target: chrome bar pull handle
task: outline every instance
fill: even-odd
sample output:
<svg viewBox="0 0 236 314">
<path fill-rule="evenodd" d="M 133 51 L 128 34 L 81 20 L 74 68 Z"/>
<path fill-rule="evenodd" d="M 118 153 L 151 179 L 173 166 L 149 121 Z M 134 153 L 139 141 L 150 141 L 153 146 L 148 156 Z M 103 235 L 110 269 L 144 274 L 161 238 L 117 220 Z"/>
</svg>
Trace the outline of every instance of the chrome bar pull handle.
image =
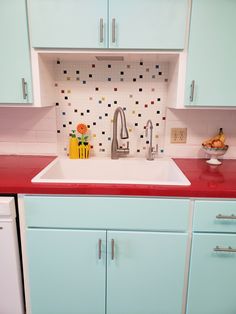
<svg viewBox="0 0 236 314">
<path fill-rule="evenodd" d="M 104 27 L 103 18 L 100 18 L 100 43 L 103 43 L 104 41 Z"/>
<path fill-rule="evenodd" d="M 191 90 L 190 95 L 190 102 L 193 102 L 194 98 L 195 86 L 195 80 L 192 80 L 190 87 Z"/>
<path fill-rule="evenodd" d="M 112 43 L 115 43 L 116 41 L 116 21 L 114 17 L 112 20 Z"/>
<path fill-rule="evenodd" d="M 232 214 L 233 215 L 226 215 L 218 214 L 216 217 L 216 219 L 226 219 L 233 220 L 231 219 L 236 220 L 236 215 Z"/>
<path fill-rule="evenodd" d="M 25 79 L 23 77 L 22 80 L 22 85 L 23 99 L 27 99 L 28 94 L 27 91 L 27 83 Z"/>
<path fill-rule="evenodd" d="M 113 238 L 111 241 L 111 259 L 114 260 L 115 258 L 115 241 Z"/>
<path fill-rule="evenodd" d="M 98 241 L 98 259 L 101 259 L 102 255 L 102 241 L 100 238 Z"/>
<path fill-rule="evenodd" d="M 222 247 L 216 246 L 214 249 L 215 252 L 221 252 L 232 253 L 236 253 L 236 248 L 232 248 L 231 246 L 226 247 Z"/>
</svg>

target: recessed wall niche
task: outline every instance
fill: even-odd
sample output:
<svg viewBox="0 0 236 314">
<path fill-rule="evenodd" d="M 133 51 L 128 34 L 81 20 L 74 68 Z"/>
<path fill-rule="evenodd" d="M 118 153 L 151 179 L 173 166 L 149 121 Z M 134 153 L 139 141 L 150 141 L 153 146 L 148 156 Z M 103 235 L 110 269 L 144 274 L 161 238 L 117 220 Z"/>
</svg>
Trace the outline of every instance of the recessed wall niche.
<svg viewBox="0 0 236 314">
<path fill-rule="evenodd" d="M 129 60 L 117 61 L 102 58 L 103 61 L 99 61 L 95 58 L 73 60 L 62 56 L 52 58 L 40 59 L 41 67 L 43 67 L 46 79 L 50 76 L 50 97 L 52 103 L 56 105 L 57 125 L 58 151 L 59 155 L 68 155 L 68 148 L 69 136 L 72 130 L 75 129 L 78 123 L 84 123 L 88 126 L 89 132 L 90 143 L 92 147 L 91 154 L 95 156 L 109 156 L 113 132 L 113 116 L 115 109 L 119 106 L 124 109 L 129 133 L 129 139 L 130 155 L 140 157 L 145 156 L 149 142 L 149 133 L 147 138 L 144 129 L 149 118 L 153 124 L 153 146 L 158 145 L 158 152 L 163 154 L 164 148 L 164 137 L 167 101 L 169 85 L 169 75 L 173 70 L 168 61 L 164 59 L 152 58 L 135 58 L 129 57 Z M 119 140 L 119 145 L 126 146 L 127 140 Z M 41 72 L 41 85 L 43 82 L 43 76 Z M 118 117 L 118 136 L 120 126 Z"/>
</svg>

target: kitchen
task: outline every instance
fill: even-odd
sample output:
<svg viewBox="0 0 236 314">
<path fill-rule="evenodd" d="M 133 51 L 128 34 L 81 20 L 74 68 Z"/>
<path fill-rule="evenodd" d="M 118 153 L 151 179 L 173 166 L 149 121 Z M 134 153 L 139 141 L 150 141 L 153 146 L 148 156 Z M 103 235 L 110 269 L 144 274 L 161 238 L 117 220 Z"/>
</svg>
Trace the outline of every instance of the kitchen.
<svg viewBox="0 0 236 314">
<path fill-rule="evenodd" d="M 234 74 L 236 66 L 234 59 L 236 49 L 231 37 L 235 4 L 230 1 L 215 1 L 213 10 L 211 1 L 167 1 L 166 8 L 161 1 L 139 1 L 139 5 L 133 2 L 101 1 L 98 6 L 96 1 L 66 1 L 56 4 L 52 1 L 43 2 L 32 0 L 27 2 L 31 52 L 27 54 L 19 50 L 19 43 L 15 40 L 3 51 L 1 80 L 0 135 L 1 173 L 1 194 L 18 196 L 25 277 L 26 301 L 29 314 L 31 310 L 27 268 L 25 230 L 43 227 L 36 221 L 28 225 L 31 215 L 26 205 L 34 194 L 42 194 L 41 201 L 45 194 L 62 196 L 67 195 L 101 195 L 105 205 L 111 195 L 115 204 L 120 202 L 117 195 L 136 198 L 142 197 L 146 200 L 153 198 L 161 202 L 173 197 L 176 202 L 184 201 L 183 207 L 189 216 L 204 202 L 209 206 L 220 206 L 219 197 L 228 215 L 232 215 L 235 196 L 235 115 Z M 88 125 L 92 157 L 110 158 L 114 110 L 120 106 L 124 108 L 129 136 L 130 157 L 145 159 L 148 146 L 144 128 L 149 118 L 153 123 L 153 146 L 159 145 L 157 158 L 173 157 L 192 184 L 188 187 L 164 186 L 146 187 L 138 185 L 132 187 L 125 185 L 115 186 L 90 185 L 50 186 L 29 183 L 34 176 L 56 156 L 69 159 L 69 135 L 79 122 Z M 201 147 L 202 141 L 215 135 L 223 127 L 229 148 L 223 157 L 223 165 L 211 167 L 205 162 L 209 157 Z M 194 309 L 194 296 L 192 298 L 193 305 L 187 306 L 187 275 L 182 273 L 183 292 L 179 295 L 175 313 L 230 313 L 236 306 L 233 300 L 226 308 L 216 302 L 217 312 L 210 303 L 208 310 Z M 207 227 L 192 227 L 186 223 L 180 227 L 128 226 L 114 226 L 115 230 L 145 230 L 149 232 L 167 231 L 188 233 L 185 249 L 189 253 L 194 233 L 209 232 Z M 18 37 L 6 19 L 6 9 L 10 10 L 11 21 L 18 21 L 19 11 L 23 16 L 21 23 L 27 28 L 25 1 L 19 1 L 19 9 L 12 0 L 12 8 L 3 2 L 3 13 L 0 37 L 6 38 L 5 29 L 12 31 L 11 38 Z M 20 70 L 19 82 L 15 85 L 17 59 L 22 65 L 25 57 L 32 68 L 32 79 Z M 224 227 L 229 224 L 229 230 L 215 229 L 218 233 L 222 232 L 233 238 L 235 220 L 231 217 L 225 220 L 220 218 Z M 188 132 L 183 143 L 172 142 L 172 129 L 180 129 Z M 152 300 L 154 309 L 159 313 L 174 313 L 172 308 L 162 308 Z M 111 304 L 102 303 L 100 312 L 115 313 Z M 140 21 L 145 18 L 143 12 L 149 12 L 147 31 Z M 36 295 L 32 313 L 41 313 Z M 73 228 L 97 229 L 97 224 L 90 225 L 90 223 Z M 72 228 L 60 224 L 53 226 L 45 223 L 43 228 Z M 113 227 L 109 224 L 98 227 L 108 231 Z M 229 251 L 230 260 L 233 266 L 234 253 Z M 102 289 L 107 297 L 111 292 L 106 291 L 108 283 Z M 189 262 L 182 262 L 186 274 Z M 90 206 L 90 200 L 86 198 L 84 207 Z M 137 18 L 136 22 L 130 23 L 130 16 Z M 30 43 L 20 40 L 28 49 Z M 147 295 L 141 306 L 150 300 Z M 129 313 L 139 313 L 130 307 Z M 152 26 L 159 16 L 159 24 Z M 156 9 L 165 10 L 158 15 Z M 48 304 L 49 313 L 53 311 Z M 155 9 L 150 5 L 158 5 Z M 120 144 L 126 145 L 126 140 Z M 166 300 L 166 294 L 161 299 Z"/>
</svg>

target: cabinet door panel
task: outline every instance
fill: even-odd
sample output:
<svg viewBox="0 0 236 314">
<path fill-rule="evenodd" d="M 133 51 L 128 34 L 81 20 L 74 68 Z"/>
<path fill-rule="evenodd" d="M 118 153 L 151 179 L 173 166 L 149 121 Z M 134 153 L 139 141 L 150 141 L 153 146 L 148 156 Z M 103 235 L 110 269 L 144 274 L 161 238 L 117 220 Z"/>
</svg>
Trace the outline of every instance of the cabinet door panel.
<svg viewBox="0 0 236 314">
<path fill-rule="evenodd" d="M 0 103 L 28 103 L 32 102 L 31 87 L 31 76 L 30 59 L 28 35 L 26 11 L 26 5 L 25 0 L 1 0 L 0 5 L 0 37 L 1 47 L 0 70 Z M 24 78 L 27 83 L 27 95 L 24 99 L 22 84 L 22 78 Z"/>
<path fill-rule="evenodd" d="M 119 0 L 110 0 L 109 7 L 109 25 L 110 29 L 109 36 L 109 46 L 113 48 L 127 48 L 160 49 L 183 49 L 184 47 L 187 12 L 187 0 Z M 115 18 L 115 42 L 113 42 L 112 37 L 113 30 L 112 21 Z"/>
<path fill-rule="evenodd" d="M 105 232 L 55 229 L 28 229 L 27 233 L 29 268 L 30 292 L 32 310 L 32 314 L 105 314 L 105 265 L 106 261 L 105 254 L 106 247 L 105 243 L 106 239 Z M 102 241 L 102 246 L 101 259 L 99 259 L 99 247 L 98 242 L 100 238 Z"/>
<path fill-rule="evenodd" d="M 29 0 L 29 8 L 31 31 L 32 47 L 40 47 L 71 48 L 93 48 L 106 47 L 107 43 L 106 37 L 107 31 L 107 0 L 65 0 L 60 1 L 56 0 Z M 100 42 L 100 19 L 103 19 L 103 41 Z"/>
<path fill-rule="evenodd" d="M 218 246 L 226 249 L 230 246 L 236 250 L 236 239 L 235 235 L 214 234 L 194 234 L 193 239 L 188 292 L 188 296 L 187 313 L 190 314 L 232 314 L 236 312 L 236 302 L 235 293 L 236 285 L 235 281 L 236 275 L 236 253 L 224 252 L 215 252 L 214 248 Z"/>
<path fill-rule="evenodd" d="M 236 8 L 236 1 L 228 0 L 193 0 L 189 44 L 187 71 L 186 90 L 185 104 L 190 105 L 223 106 L 236 106 L 235 80 L 236 64 L 235 58 L 236 52 L 235 36 L 236 22 L 235 16 Z M 195 90 L 192 103 L 189 97 L 191 92 L 190 87 L 192 80 L 195 80 Z"/>
<path fill-rule="evenodd" d="M 155 313 L 176 314 L 182 312 L 182 303 L 186 252 L 187 234 L 169 233 L 141 232 L 112 232 L 108 232 L 107 249 L 107 314 L 148 314 Z M 114 241 L 114 259 L 112 259 L 112 238 Z"/>
</svg>

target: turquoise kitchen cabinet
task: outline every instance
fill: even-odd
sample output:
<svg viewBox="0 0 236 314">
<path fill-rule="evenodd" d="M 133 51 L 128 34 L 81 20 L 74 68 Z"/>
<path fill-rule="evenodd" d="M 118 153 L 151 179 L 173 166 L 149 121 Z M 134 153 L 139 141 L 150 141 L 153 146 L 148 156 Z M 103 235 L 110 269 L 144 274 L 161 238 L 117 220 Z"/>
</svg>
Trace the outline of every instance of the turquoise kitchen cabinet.
<svg viewBox="0 0 236 314">
<path fill-rule="evenodd" d="M 187 314 L 230 314 L 236 312 L 236 307 L 235 290 L 236 286 L 235 282 L 236 274 L 236 228 L 236 204 L 235 200 L 196 200 L 194 206 L 193 235 L 188 290 Z"/>
<path fill-rule="evenodd" d="M 62 1 L 50 0 L 45 1 L 37 0 L 29 0 L 29 16 L 31 32 L 31 42 L 33 47 L 56 48 L 96 48 L 147 49 L 183 49 L 184 47 L 188 8 L 188 0 L 123 0 L 119 1 L 115 0 L 89 0 L 85 1 L 81 0 L 60 0 Z"/>
<path fill-rule="evenodd" d="M 182 312 L 184 293 L 186 259 L 188 238 L 187 230 L 188 226 L 188 213 L 189 201 L 185 199 L 168 199 L 117 197 L 24 196 L 27 240 L 28 272 L 31 308 L 32 314 L 46 313 L 91 314 L 105 313 L 110 314 L 137 314 L 142 313 L 151 314 L 155 312 L 169 314 Z"/>
<path fill-rule="evenodd" d="M 57 314 L 92 313 L 101 314 L 105 313 L 105 269 L 106 261 L 103 252 L 98 251 L 103 249 L 99 243 L 105 243 L 105 231 L 100 231 L 65 229 L 32 229 L 27 230 L 29 269 L 32 314 Z"/>
<path fill-rule="evenodd" d="M 203 233 L 201 234 L 194 234 L 193 238 L 191 258 L 189 280 L 188 293 L 187 314 L 232 314 L 236 312 L 236 302 L 235 293 L 236 285 L 235 281 L 236 275 L 236 236 L 233 234 L 211 234 Z"/>
<path fill-rule="evenodd" d="M 109 27 L 110 31 L 109 40 L 109 47 L 112 48 L 137 49 L 184 49 L 185 41 L 188 7 L 188 0 L 123 0 L 119 1 L 115 0 L 109 0 Z"/>
<path fill-rule="evenodd" d="M 190 30 L 187 65 L 186 80 L 185 105 L 188 106 L 236 106 L 235 80 L 236 64 L 236 46 L 235 37 L 236 21 L 235 17 L 236 7 L 236 1 L 228 0 L 193 0 L 192 5 L 192 9 Z"/>
<path fill-rule="evenodd" d="M 107 46 L 107 38 L 108 34 L 107 23 L 108 16 L 107 9 L 107 0 L 59 0 L 29 0 L 28 3 L 30 29 L 31 31 L 31 45 L 34 47 L 41 47 L 48 48 L 52 47 L 57 48 L 103 48 Z"/>
<path fill-rule="evenodd" d="M 158 313 L 173 314 L 182 313 L 182 307 L 184 279 L 187 239 L 187 234 L 183 233 L 159 232 L 148 232 L 108 231 L 107 237 L 108 249 L 111 253 L 107 255 L 107 314 L 122 314 L 126 313 L 133 314 L 144 314 Z"/>
<path fill-rule="evenodd" d="M 0 46 L 1 51 L 0 66 L 0 103 L 6 104 L 17 103 L 32 103 L 31 69 L 27 22 L 26 7 L 26 0 L 2 0 L 0 3 Z"/>
</svg>

